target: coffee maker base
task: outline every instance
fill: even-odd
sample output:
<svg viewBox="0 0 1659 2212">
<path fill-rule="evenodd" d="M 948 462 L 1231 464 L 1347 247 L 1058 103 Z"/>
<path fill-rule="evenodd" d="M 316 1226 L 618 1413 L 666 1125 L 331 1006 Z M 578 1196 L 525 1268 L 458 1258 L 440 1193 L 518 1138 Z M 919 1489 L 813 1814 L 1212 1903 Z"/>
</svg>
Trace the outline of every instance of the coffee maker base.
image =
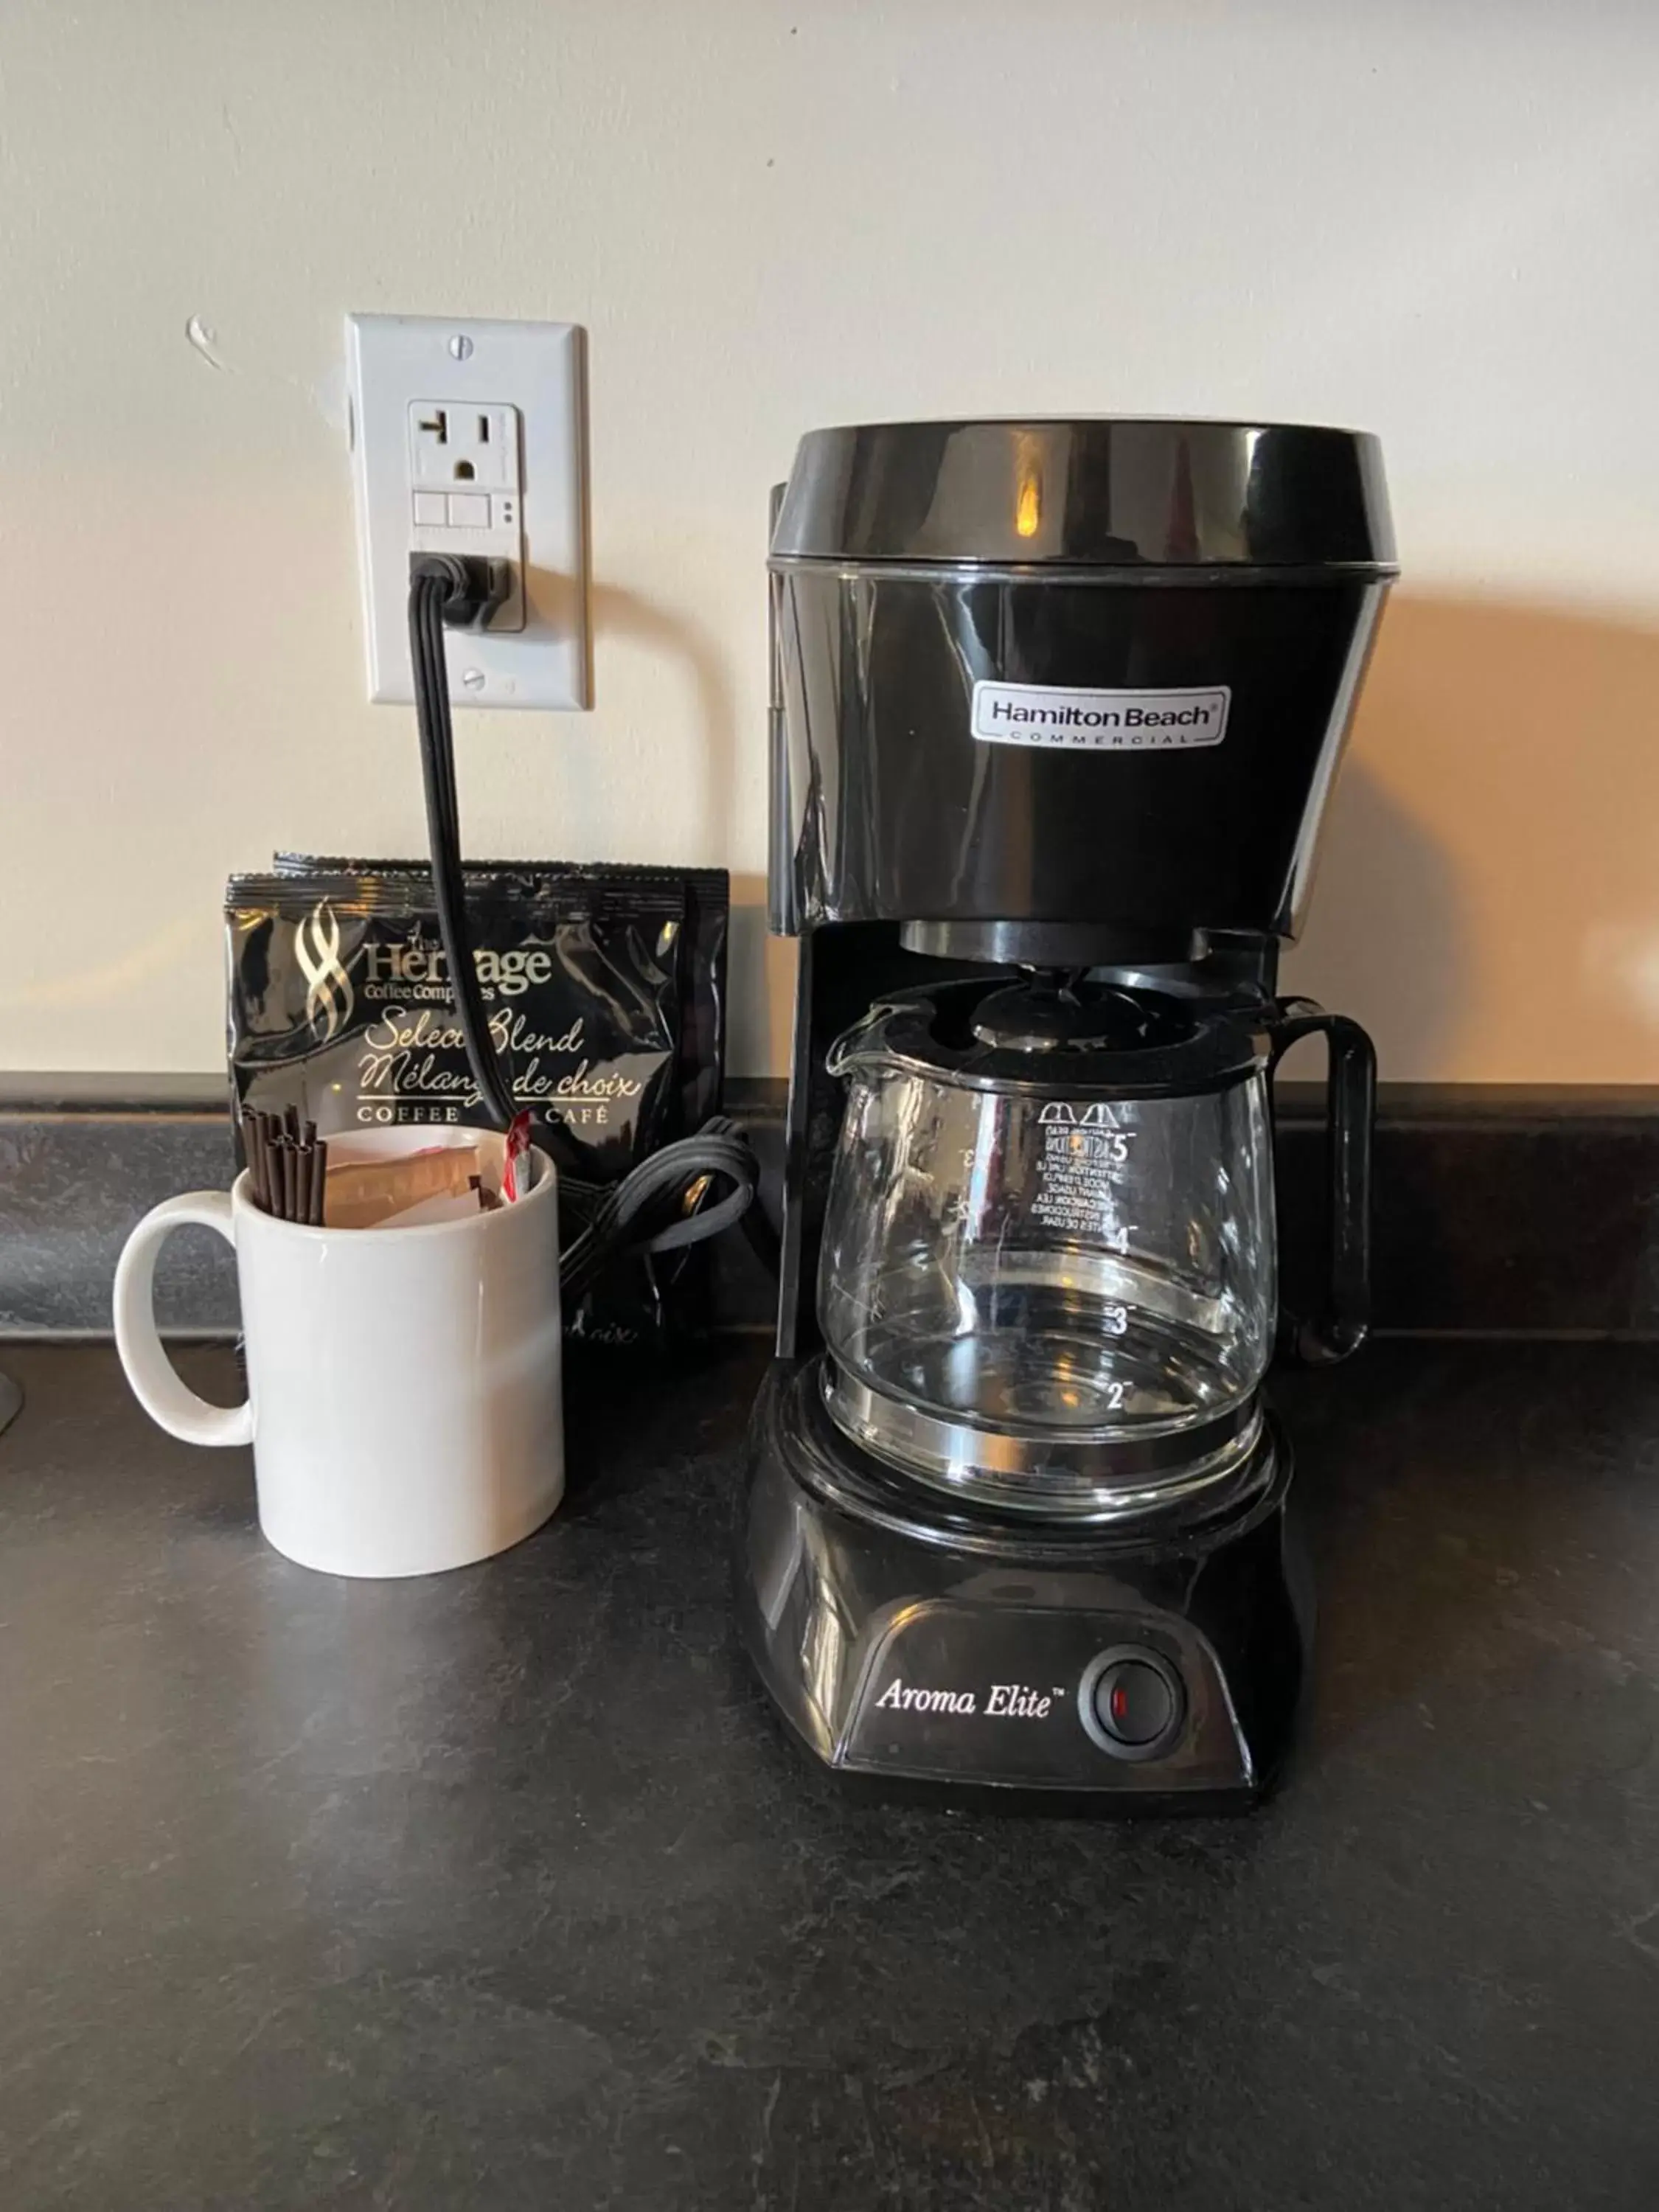
<svg viewBox="0 0 1659 2212">
<path fill-rule="evenodd" d="M 815 1759 L 850 1780 L 1100 1814 L 1249 1808 L 1273 1786 L 1290 1745 L 1306 1674 L 1313 1613 L 1308 1577 L 1285 1514 L 1292 1463 L 1284 1435 L 1270 1415 L 1257 1449 L 1261 1480 L 1213 1516 L 1124 1533 L 1022 1521 L 923 1492 L 848 1441 L 827 1417 L 817 1360 L 774 1363 L 753 1414 L 738 1562 L 738 1606 L 744 1639 L 770 1698 Z"/>
</svg>

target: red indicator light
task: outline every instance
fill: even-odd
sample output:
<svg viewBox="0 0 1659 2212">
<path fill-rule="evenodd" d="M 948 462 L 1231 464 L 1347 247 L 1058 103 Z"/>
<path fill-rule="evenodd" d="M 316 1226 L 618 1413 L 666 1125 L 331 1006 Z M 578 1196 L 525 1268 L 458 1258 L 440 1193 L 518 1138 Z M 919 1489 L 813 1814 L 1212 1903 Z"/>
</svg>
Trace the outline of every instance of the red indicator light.
<svg viewBox="0 0 1659 2212">
<path fill-rule="evenodd" d="M 1110 1694 L 1110 1708 L 1113 1718 L 1121 1722 L 1127 1717 L 1129 1702 L 1128 1692 L 1121 1680 L 1114 1686 Z"/>
</svg>

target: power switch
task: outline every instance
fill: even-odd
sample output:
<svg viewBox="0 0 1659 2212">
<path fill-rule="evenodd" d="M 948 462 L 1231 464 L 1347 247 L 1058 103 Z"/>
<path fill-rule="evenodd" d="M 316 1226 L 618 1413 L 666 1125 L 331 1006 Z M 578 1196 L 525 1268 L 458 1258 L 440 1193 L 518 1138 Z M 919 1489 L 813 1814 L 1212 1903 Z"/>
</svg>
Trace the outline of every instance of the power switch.
<svg viewBox="0 0 1659 2212">
<path fill-rule="evenodd" d="M 1101 1748 L 1120 1759 L 1139 1760 L 1158 1756 L 1177 1740 L 1185 1716 L 1185 1695 L 1178 1674 L 1160 1655 L 1141 1648 L 1121 1648 L 1100 1654 L 1087 1668 L 1079 1688 L 1079 1713 L 1086 1731 Z"/>
</svg>

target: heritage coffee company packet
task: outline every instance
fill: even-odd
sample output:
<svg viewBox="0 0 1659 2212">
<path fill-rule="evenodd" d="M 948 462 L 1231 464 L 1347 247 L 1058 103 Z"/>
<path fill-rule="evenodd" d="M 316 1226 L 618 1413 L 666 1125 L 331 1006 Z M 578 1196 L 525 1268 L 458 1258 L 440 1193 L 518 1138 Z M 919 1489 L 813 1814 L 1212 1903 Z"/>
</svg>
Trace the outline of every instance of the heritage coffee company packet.
<svg viewBox="0 0 1659 2212">
<path fill-rule="evenodd" d="M 537 1140 L 556 1161 L 573 1233 L 592 1190 L 617 1181 L 656 1146 L 693 1131 L 719 1109 L 724 1047 L 728 878 L 721 870 L 501 861 L 465 869 L 468 914 L 482 994 L 516 1102 L 532 1114 Z M 480 1107 L 453 1009 L 428 870 L 422 863 L 346 860 L 282 854 L 269 873 L 233 877 L 226 890 L 230 1073 L 234 1106 L 279 1113 L 292 1106 L 323 1135 L 410 1124 L 477 1122 Z M 696 1250 L 662 1264 L 623 1259 L 564 1318 L 570 1335 L 618 1344 L 661 1336 L 691 1300 Z"/>
</svg>

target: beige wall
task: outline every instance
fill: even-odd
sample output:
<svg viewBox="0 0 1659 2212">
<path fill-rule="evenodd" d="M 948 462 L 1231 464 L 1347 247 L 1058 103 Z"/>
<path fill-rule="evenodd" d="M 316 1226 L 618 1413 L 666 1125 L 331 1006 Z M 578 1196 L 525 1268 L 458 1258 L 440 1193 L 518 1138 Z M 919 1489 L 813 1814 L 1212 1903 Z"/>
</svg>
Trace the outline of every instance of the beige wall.
<svg viewBox="0 0 1659 2212">
<path fill-rule="evenodd" d="M 784 959 L 767 961 L 753 908 L 763 859 L 762 545 L 766 491 L 803 426 L 861 416 L 970 411 L 1194 411 L 1358 422 L 1383 435 L 1408 576 L 1389 617 L 1293 977 L 1369 1019 L 1396 1077 L 1659 1081 L 1659 10 L 1637 4 L 1043 0 L 13 0 L 0 27 L 0 615 L 5 688 L 0 796 L 0 1063 L 23 1067 L 211 1068 L 222 1054 L 217 907 L 223 877 L 286 842 L 410 851 L 422 830 L 409 717 L 364 702 L 343 419 L 340 319 L 349 308 L 573 318 L 590 327 L 599 704 L 590 717 L 463 717 L 465 824 L 472 849 L 726 862 L 747 902 L 735 985 L 737 1066 L 778 1065 Z"/>
</svg>

